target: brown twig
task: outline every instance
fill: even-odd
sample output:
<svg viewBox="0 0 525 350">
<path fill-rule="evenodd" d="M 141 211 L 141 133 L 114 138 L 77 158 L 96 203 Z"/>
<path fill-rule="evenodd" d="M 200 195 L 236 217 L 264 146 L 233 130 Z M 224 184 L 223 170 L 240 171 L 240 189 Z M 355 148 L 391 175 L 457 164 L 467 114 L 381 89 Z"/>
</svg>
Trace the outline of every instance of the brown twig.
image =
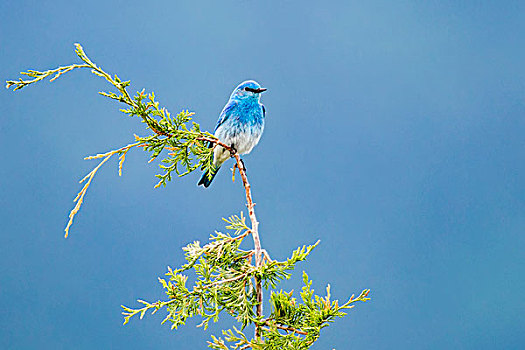
<svg viewBox="0 0 525 350">
<path fill-rule="evenodd" d="M 251 189 L 240 155 L 235 150 L 232 154 L 236 161 L 238 169 L 242 179 L 245 190 L 248 211 L 251 223 L 251 231 L 255 249 L 255 263 L 256 267 L 260 267 L 262 263 L 262 258 L 260 238 L 258 232 L 258 227 L 259 223 L 257 220 L 254 209 L 255 205 L 252 198 Z M 262 283 L 260 279 L 256 277 L 256 290 L 257 308 L 256 313 L 258 317 L 263 317 L 263 296 Z M 259 325 L 258 327 L 256 324 L 255 335 L 256 340 L 259 337 L 260 333 Z"/>
<path fill-rule="evenodd" d="M 197 137 L 197 140 L 206 141 L 211 142 L 224 148 L 229 151 L 232 155 L 233 156 L 235 156 L 236 152 L 232 147 L 223 143 L 217 139 L 211 138 L 204 136 L 200 136 L 202 137 Z M 237 161 L 237 165 L 239 165 L 239 161 Z"/>
<path fill-rule="evenodd" d="M 284 326 L 270 323 L 269 320 L 265 320 L 265 324 L 271 327 L 273 326 L 279 329 L 284 330 L 288 332 L 291 332 L 303 335 L 307 335 L 308 333 L 294 328 L 292 327 Z"/>
<path fill-rule="evenodd" d="M 275 261 L 273 260 L 272 260 L 268 253 L 265 249 L 262 249 L 262 251 L 263 257 L 270 263 Z"/>
<path fill-rule="evenodd" d="M 211 142 L 228 150 L 236 161 L 236 166 L 241 176 L 245 190 L 248 211 L 251 223 L 251 231 L 254 243 L 255 251 L 255 266 L 259 268 L 262 264 L 262 251 L 258 229 L 259 222 L 257 220 L 254 209 L 255 205 L 252 198 L 251 189 L 241 157 L 232 147 L 227 145 L 216 139 L 203 136 L 196 139 L 198 140 Z M 262 283 L 259 278 L 255 277 L 256 283 L 256 291 L 257 307 L 256 312 L 257 316 L 262 318 L 263 314 L 263 296 Z M 260 335 L 260 330 L 258 325 L 256 325 L 255 334 L 256 340 Z"/>
</svg>

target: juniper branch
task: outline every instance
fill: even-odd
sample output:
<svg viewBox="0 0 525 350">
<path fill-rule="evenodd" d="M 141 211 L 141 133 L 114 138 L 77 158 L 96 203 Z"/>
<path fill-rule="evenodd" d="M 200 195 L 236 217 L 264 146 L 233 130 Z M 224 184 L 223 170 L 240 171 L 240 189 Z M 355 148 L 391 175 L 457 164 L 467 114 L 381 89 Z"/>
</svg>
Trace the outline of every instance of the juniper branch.
<svg viewBox="0 0 525 350">
<path fill-rule="evenodd" d="M 75 199 L 76 204 L 69 216 L 69 221 L 65 229 L 67 238 L 73 220 L 96 173 L 113 155 L 118 154 L 118 168 L 120 177 L 127 152 L 132 148 L 139 147 L 151 153 L 150 162 L 154 160 L 165 150 L 169 152 L 161 161 L 162 174 L 158 174 L 159 181 L 155 187 L 166 185 L 174 171 L 179 176 L 184 176 L 200 168 L 204 171 L 212 169 L 214 148 L 221 147 L 228 150 L 235 161 L 232 171 L 233 181 L 237 168 L 243 183 L 250 226 L 246 222 L 243 214 L 225 219 L 227 227 L 234 235 L 217 232 L 211 235 L 209 243 L 202 247 L 198 241 L 188 244 L 184 249 L 187 263 L 174 271 L 168 266 L 167 279 L 158 278 L 170 300 L 152 302 L 138 300 L 142 307 L 134 309 L 122 305 L 125 325 L 135 314 L 142 318 L 151 309 L 153 314 L 164 307 L 167 311 L 167 315 L 162 322 L 171 321 L 173 329 L 185 323 L 186 319 L 198 315 L 203 319 L 200 325 L 206 328 L 210 320 L 217 320 L 222 311 L 232 314 L 244 327 L 251 323 L 255 325 L 254 339 L 248 339 L 244 333 L 236 328 L 223 331 L 226 342 L 233 343 L 230 347 L 236 350 L 252 348 L 259 350 L 306 349 L 318 339 L 321 329 L 338 317 L 344 317 L 345 311 L 354 307 L 354 302 L 367 302 L 369 290 L 365 288 L 357 298 L 353 295 L 342 305 L 330 299 L 330 284 L 326 289 L 326 298 L 315 295 L 308 276 L 303 272 L 304 286 L 300 294 L 301 302 L 294 299 L 293 292 L 272 292 L 270 296 L 271 314 L 265 318 L 263 314 L 263 288 L 275 287 L 278 281 L 289 277 L 297 262 L 305 260 L 319 241 L 312 245 L 297 248 L 288 259 L 282 261 L 272 260 L 266 250 L 262 249 L 252 193 L 242 158 L 231 146 L 222 142 L 208 132 L 200 130 L 200 125 L 191 120 L 194 114 L 186 110 L 172 117 L 166 109 L 160 107 L 153 92 L 148 94 L 143 90 L 132 96 L 127 90 L 131 83 L 108 73 L 91 61 L 79 44 L 75 44 L 77 55 L 83 63 L 64 66 L 44 71 L 29 70 L 21 74 L 33 79 L 8 80 L 5 87 L 17 90 L 52 76 L 50 82 L 73 70 L 87 68 L 94 74 L 108 81 L 118 92 L 98 92 L 103 96 L 113 99 L 127 106 L 122 112 L 130 116 L 139 118 L 153 134 L 143 137 L 135 136 L 135 143 L 84 159 L 102 159 L 98 165 L 79 182 L 87 181 Z M 229 349 L 223 339 L 212 336 L 209 346 L 216 349 Z M 247 235 L 252 235 L 254 250 L 240 250 L 240 244 Z M 181 273 L 193 270 L 197 276 L 197 280 L 192 288 L 185 287 L 188 277 Z"/>
<path fill-rule="evenodd" d="M 76 203 L 75 207 L 72 209 L 69 215 L 69 220 L 65 229 L 65 237 L 67 238 L 69 233 L 69 229 L 73 222 L 74 217 L 79 210 L 83 202 L 84 197 L 90 185 L 92 180 L 97 172 L 101 166 L 115 154 L 120 154 L 119 169 L 119 177 L 122 172 L 122 165 L 124 161 L 126 153 L 132 148 L 138 146 L 141 142 L 137 142 L 115 150 L 113 150 L 103 154 L 98 154 L 94 156 L 90 156 L 83 158 L 87 160 L 90 159 L 95 159 L 104 158 L 95 168 L 82 179 L 78 183 L 83 183 L 87 179 L 86 183 L 82 189 L 77 195 L 74 200 Z"/>
<path fill-rule="evenodd" d="M 131 81 L 123 81 L 117 75 L 113 76 L 106 72 L 89 58 L 80 44 L 75 44 L 75 51 L 83 64 L 73 64 L 43 71 L 31 70 L 20 73 L 33 79 L 10 80 L 5 83 L 7 88 L 14 87 L 14 91 L 43 80 L 54 75 L 49 81 L 54 81 L 63 74 L 76 69 L 90 69 L 93 74 L 103 78 L 113 86 L 119 93 L 100 92 L 101 95 L 115 100 L 124 104 L 130 108 L 120 110 L 131 116 L 138 116 L 154 134 L 144 137 L 136 137 L 137 142 L 134 146 L 141 147 L 145 150 L 151 152 L 151 160 L 156 159 L 164 149 L 169 148 L 176 150 L 163 159 L 160 166 L 164 173 L 157 175 L 159 181 L 155 187 L 166 185 L 167 181 L 171 180 L 171 174 L 174 170 L 179 176 L 184 176 L 199 168 L 206 170 L 212 169 L 213 150 L 207 147 L 206 142 L 219 143 L 218 139 L 209 133 L 201 130 L 199 125 L 194 122 L 190 125 L 193 114 L 188 111 L 183 111 L 173 118 L 165 108 L 161 108 L 155 98 L 154 93 L 145 94 L 143 90 L 132 96 L 127 90 Z M 68 223 L 65 229 L 65 237 L 67 237 L 74 217 L 79 211 L 88 188 L 94 176 L 103 164 L 109 160 L 114 153 L 108 154 L 102 161 L 87 177 L 88 181 L 75 199 L 76 204 L 70 214 Z M 109 151 L 119 153 L 119 175 L 122 175 L 122 166 L 129 147 L 121 150 Z M 179 172 L 179 166 L 185 167 L 185 172 Z M 222 144 L 225 148 L 230 149 L 227 145 Z M 91 156 L 86 159 L 96 159 Z"/>
</svg>

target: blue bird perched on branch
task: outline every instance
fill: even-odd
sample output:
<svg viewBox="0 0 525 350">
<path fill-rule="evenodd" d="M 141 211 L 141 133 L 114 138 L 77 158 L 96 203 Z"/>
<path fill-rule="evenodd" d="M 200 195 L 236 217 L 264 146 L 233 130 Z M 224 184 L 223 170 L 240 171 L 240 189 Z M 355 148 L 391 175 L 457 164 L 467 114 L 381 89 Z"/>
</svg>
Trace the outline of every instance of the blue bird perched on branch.
<svg viewBox="0 0 525 350">
<path fill-rule="evenodd" d="M 235 88 L 220 115 L 215 129 L 214 134 L 221 142 L 232 147 L 238 154 L 248 154 L 259 141 L 264 128 L 265 108 L 260 102 L 261 93 L 267 90 L 253 80 L 249 80 L 242 83 Z M 217 144 L 214 150 L 213 170 L 204 172 L 198 184 L 208 187 L 224 162 L 231 157 L 230 152 Z M 210 142 L 210 147 L 214 146 Z"/>
</svg>

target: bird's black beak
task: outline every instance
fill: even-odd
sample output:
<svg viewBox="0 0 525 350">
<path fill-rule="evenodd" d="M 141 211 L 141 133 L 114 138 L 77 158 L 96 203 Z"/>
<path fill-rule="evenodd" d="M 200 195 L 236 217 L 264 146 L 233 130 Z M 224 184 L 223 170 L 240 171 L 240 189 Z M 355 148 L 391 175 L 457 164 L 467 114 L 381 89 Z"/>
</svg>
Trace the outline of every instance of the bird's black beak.
<svg viewBox="0 0 525 350">
<path fill-rule="evenodd" d="M 266 88 L 259 88 L 255 89 L 247 87 L 246 86 L 246 90 L 254 93 L 261 93 L 267 90 Z"/>
</svg>

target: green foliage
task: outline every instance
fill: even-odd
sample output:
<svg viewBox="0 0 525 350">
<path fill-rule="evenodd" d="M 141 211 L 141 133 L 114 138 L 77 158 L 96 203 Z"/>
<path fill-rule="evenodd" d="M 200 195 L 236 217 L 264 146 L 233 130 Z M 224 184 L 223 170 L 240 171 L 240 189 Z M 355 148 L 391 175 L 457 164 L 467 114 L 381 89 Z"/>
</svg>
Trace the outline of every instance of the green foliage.
<svg viewBox="0 0 525 350">
<path fill-rule="evenodd" d="M 318 241 L 314 244 L 309 246 L 305 246 L 297 248 L 296 250 L 292 252 L 292 256 L 288 259 L 286 261 L 280 262 L 272 260 L 266 264 L 262 266 L 261 271 L 261 279 L 265 288 L 269 288 L 269 284 L 273 288 L 275 288 L 278 282 L 282 281 L 284 279 L 289 279 L 291 275 L 290 272 L 295 268 L 295 264 L 300 261 L 304 261 L 313 249 L 318 245 L 320 241 Z"/>
<path fill-rule="evenodd" d="M 130 85 L 130 81 L 123 81 L 116 75 L 112 76 L 90 60 L 80 44 L 75 44 L 77 55 L 85 64 L 74 64 L 45 71 L 30 70 L 20 73 L 35 79 L 23 80 L 23 79 L 7 81 L 6 88 L 14 86 L 15 91 L 51 76 L 56 75 L 49 81 L 53 81 L 63 74 L 78 68 L 89 68 L 93 74 L 103 78 L 116 88 L 117 92 L 98 92 L 104 96 L 128 105 L 120 111 L 132 117 L 139 117 L 154 134 L 146 137 L 136 137 L 140 147 L 151 153 L 151 160 L 157 158 L 165 148 L 171 152 L 162 161 L 161 167 L 165 172 L 156 176 L 160 179 L 159 184 L 165 185 L 166 181 L 170 181 L 172 170 L 180 176 L 186 175 L 199 168 L 206 170 L 212 169 L 213 151 L 208 145 L 208 141 L 217 139 L 211 133 L 200 131 L 200 126 L 191 120 L 194 113 L 184 110 L 174 117 L 165 108 L 161 108 L 156 100 L 153 92 L 148 94 L 143 90 L 137 93 L 132 97 L 127 90 Z"/>
<path fill-rule="evenodd" d="M 267 323 L 271 327 L 264 335 L 270 339 L 279 338 L 280 336 L 278 325 L 283 325 L 296 330 L 301 330 L 305 333 L 303 338 L 292 333 L 289 337 L 291 342 L 298 349 L 306 349 L 317 340 L 320 334 L 320 330 L 335 320 L 336 317 L 342 317 L 347 314 L 342 310 L 353 308 L 356 301 L 365 302 L 371 299 L 368 297 L 369 289 L 363 290 L 356 299 L 353 294 L 343 305 L 339 305 L 338 300 L 331 301 L 330 284 L 326 288 L 326 297 L 321 297 L 314 294 L 314 290 L 311 288 L 312 282 L 303 270 L 303 279 L 304 285 L 300 294 L 302 303 L 297 303 L 296 299 L 292 297 L 292 292 L 287 293 L 282 291 L 271 293 L 270 301 L 272 308 L 272 312 Z"/>
<path fill-rule="evenodd" d="M 282 291 L 276 292 L 272 291 L 270 301 L 272 308 L 272 313 L 268 318 L 261 321 L 262 329 L 261 339 L 253 339 L 249 341 L 242 331 L 235 328 L 223 332 L 225 339 L 213 337 L 213 341 L 208 343 L 210 347 L 216 349 L 228 349 L 226 342 L 234 343 L 229 348 L 238 349 L 248 346 L 254 349 L 276 350 L 287 349 L 308 349 L 319 337 L 321 329 L 325 327 L 337 317 L 342 317 L 347 314 L 342 310 L 353 308 L 352 304 L 359 301 L 363 302 L 370 300 L 367 296 L 370 290 L 365 290 L 356 298 L 352 297 L 344 304 L 340 306 L 337 300 L 330 301 L 330 285 L 326 287 L 327 295 L 323 298 L 315 294 L 311 287 L 312 283 L 305 272 L 303 272 L 304 286 L 301 293 L 302 304 L 293 297 L 293 291 L 287 293 Z"/>
<path fill-rule="evenodd" d="M 292 291 L 288 292 L 271 290 L 270 299 L 271 313 L 265 317 L 262 311 L 263 289 L 275 289 L 280 281 L 290 277 L 298 262 L 304 261 L 319 243 L 300 247 L 293 251 L 288 259 L 282 261 L 272 260 L 267 252 L 261 249 L 250 187 L 239 155 L 232 153 L 244 184 L 251 227 L 247 224 L 243 213 L 225 219 L 227 233 L 217 232 L 210 235 L 209 242 L 203 246 L 197 240 L 183 248 L 187 263 L 176 269 L 168 268 L 168 272 L 159 281 L 167 296 L 167 300 L 152 302 L 138 300 L 142 307 L 134 309 L 122 305 L 125 325 L 134 316 L 144 317 L 147 312 L 155 313 L 161 309 L 167 313 L 162 323 L 169 321 L 173 330 L 184 324 L 188 318 L 199 316 L 202 321 L 199 325 L 206 329 L 211 321 L 217 321 L 220 315 L 225 313 L 233 317 L 241 326 L 222 331 L 223 338 L 213 336 L 208 346 L 214 349 L 280 349 L 307 349 L 319 338 L 321 330 L 354 306 L 354 302 L 367 302 L 369 289 L 363 290 L 357 298 L 352 297 L 340 306 L 338 300 L 331 300 L 329 284 L 326 289 L 326 296 L 322 297 L 313 293 L 312 282 L 304 271 L 300 300 L 295 298 Z M 155 100 L 154 92 L 147 93 L 143 90 L 132 96 L 127 91 L 131 81 L 123 81 L 117 75 L 111 76 L 90 60 L 80 45 L 75 43 L 77 55 L 83 63 L 64 66 L 44 71 L 31 70 L 21 73 L 32 79 L 7 81 L 6 88 L 13 87 L 15 91 L 51 76 L 52 82 L 63 74 L 78 68 L 88 68 L 94 74 L 105 79 L 115 88 L 117 92 L 99 92 L 104 96 L 124 104 L 123 113 L 132 117 L 139 117 L 152 134 L 142 137 L 135 135 L 135 142 L 108 152 L 91 156 L 85 159 L 101 159 L 100 163 L 79 182 L 86 182 L 75 199 L 76 204 L 69 216 L 69 221 L 66 227 L 66 237 L 75 215 L 79 210 L 86 192 L 99 168 L 114 155 L 119 156 L 119 176 L 127 153 L 132 148 L 140 147 L 151 154 L 151 161 L 162 155 L 160 166 L 162 170 L 157 187 L 171 181 L 173 171 L 180 177 L 199 169 L 208 170 L 212 169 L 213 147 L 222 146 L 234 153 L 228 146 L 221 143 L 211 134 L 201 130 L 198 124 L 192 120 L 193 114 L 185 109 L 174 117 Z M 247 236 L 253 236 L 255 250 L 244 250 L 239 247 Z M 244 331 L 248 325 L 255 326 L 256 331 L 253 337 L 247 336 Z M 195 282 L 187 283 L 190 275 Z"/>
<path fill-rule="evenodd" d="M 198 325 L 206 328 L 211 320 L 217 321 L 223 311 L 236 319 L 241 325 L 240 329 L 234 328 L 223 332 L 224 339 L 213 336 L 208 346 L 215 349 L 229 349 L 226 343 L 233 343 L 231 349 L 239 349 L 245 346 L 258 349 L 307 349 L 320 336 L 320 330 L 337 317 L 345 316 L 343 310 L 352 308 L 357 301 L 367 301 L 368 290 L 364 290 L 358 298 L 351 297 L 343 306 L 336 301 L 330 301 L 330 285 L 324 298 L 315 294 L 307 275 L 303 272 L 304 286 L 300 294 L 302 302 L 298 303 L 291 292 L 271 292 L 270 303 L 272 311 L 268 318 L 261 318 L 254 313 L 257 303 L 255 284 L 256 278 L 262 280 L 265 288 L 274 287 L 281 280 L 289 277 L 297 262 L 304 261 L 320 241 L 312 245 L 300 247 L 293 251 L 290 258 L 283 261 L 277 261 L 266 258 L 264 264 L 258 267 L 252 263 L 255 251 L 239 249 L 243 239 L 251 233 L 242 213 L 226 219 L 228 233 L 216 232 L 210 236 L 210 242 L 203 246 L 197 240 L 183 248 L 187 263 L 176 269 L 168 268 L 167 279 L 158 278 L 170 300 L 152 302 L 137 300 L 145 306 L 137 309 L 123 306 L 124 324 L 128 323 L 131 317 L 139 315 L 141 319 L 149 309 L 153 314 L 163 307 L 167 314 L 162 323 L 170 320 L 172 330 L 184 324 L 187 319 L 196 316 L 202 317 L 202 322 Z M 249 338 L 242 330 L 249 324 L 258 325 L 262 330 L 260 339 Z M 183 273 L 191 270 L 197 279 L 191 287 L 187 286 L 188 276 Z"/>
<path fill-rule="evenodd" d="M 14 87 L 15 91 L 54 75 L 49 81 L 53 81 L 63 74 L 79 68 L 89 68 L 93 74 L 103 78 L 115 88 L 117 92 L 98 92 L 103 96 L 110 98 L 126 105 L 120 111 L 132 117 L 139 117 L 154 134 L 143 137 L 135 136 L 136 143 L 95 156 L 85 157 L 91 159 L 103 158 L 100 164 L 81 181 L 89 179 L 75 199 L 76 205 L 69 215 L 70 219 L 65 229 L 67 238 L 74 216 L 79 210 L 84 197 L 93 177 L 103 163 L 116 154 L 120 155 L 119 174 L 121 174 L 122 166 L 126 154 L 130 148 L 139 147 L 150 153 L 152 162 L 165 150 L 169 151 L 161 161 L 160 168 L 164 171 L 157 175 L 159 181 L 155 187 L 159 187 L 172 179 L 172 171 L 179 176 L 184 176 L 198 169 L 208 170 L 212 169 L 213 155 L 213 148 L 209 148 L 209 142 L 218 140 L 211 134 L 200 130 L 200 126 L 191 119 L 194 113 L 184 110 L 173 118 L 168 110 L 160 107 L 153 92 L 148 94 L 143 90 L 137 93 L 132 97 L 127 90 L 130 85 L 130 81 L 123 81 L 116 74 L 113 76 L 91 61 L 80 44 L 75 44 L 75 51 L 78 57 L 82 60 L 84 64 L 73 64 L 44 71 L 30 70 L 20 73 L 34 79 L 22 80 L 11 80 L 6 83 L 7 88 Z"/>
</svg>

